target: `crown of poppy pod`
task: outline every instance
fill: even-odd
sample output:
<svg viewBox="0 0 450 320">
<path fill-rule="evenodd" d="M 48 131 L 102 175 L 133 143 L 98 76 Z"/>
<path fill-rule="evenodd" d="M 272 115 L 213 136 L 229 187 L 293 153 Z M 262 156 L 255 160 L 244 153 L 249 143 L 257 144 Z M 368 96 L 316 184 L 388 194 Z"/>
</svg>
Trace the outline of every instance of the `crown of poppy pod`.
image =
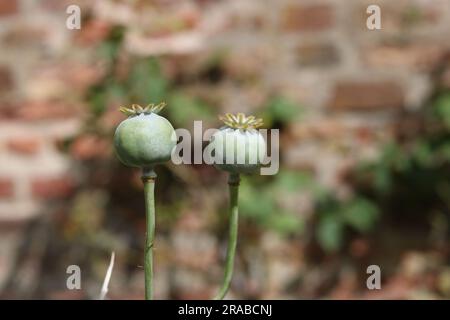
<svg viewBox="0 0 450 320">
<path fill-rule="evenodd" d="M 137 104 L 133 104 L 128 108 L 124 107 L 120 107 L 119 110 L 120 111 L 126 115 L 130 117 L 135 116 L 142 114 L 149 114 L 154 113 L 158 114 L 166 105 L 166 103 L 164 102 L 160 102 L 162 103 L 156 104 L 152 103 L 144 107 L 141 106 Z"/>
<path fill-rule="evenodd" d="M 241 129 L 245 130 L 250 129 L 255 129 L 262 126 L 263 125 L 263 121 L 261 118 L 257 118 L 253 116 L 248 116 L 248 117 L 243 113 L 238 113 L 235 115 L 228 113 L 223 116 L 219 116 L 219 119 L 227 126 L 234 129 Z"/>
</svg>

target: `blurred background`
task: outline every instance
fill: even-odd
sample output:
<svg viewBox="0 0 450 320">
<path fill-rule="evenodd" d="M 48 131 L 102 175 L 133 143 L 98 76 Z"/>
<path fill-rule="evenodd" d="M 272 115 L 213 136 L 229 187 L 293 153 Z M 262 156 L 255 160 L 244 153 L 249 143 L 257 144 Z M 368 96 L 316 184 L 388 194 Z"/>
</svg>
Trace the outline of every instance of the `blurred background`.
<svg viewBox="0 0 450 320">
<path fill-rule="evenodd" d="M 143 249 L 145 228 L 143 190 L 139 171 L 121 166 L 112 149 L 112 133 L 124 116 L 118 112 L 119 106 L 165 101 L 169 104 L 162 113 L 178 128 L 192 128 L 193 120 L 203 120 L 204 129 L 221 126 L 216 115 L 238 111 L 263 117 L 266 128 L 280 128 L 281 166 L 277 176 L 243 176 L 240 191 L 240 228 L 235 272 L 229 297 L 243 299 L 301 299 L 306 298 L 355 299 L 450 299 L 449 229 L 450 189 L 450 4 L 448 0 L 349 1 L 313 0 L 183 0 L 131 1 L 96 0 L 0 0 L 0 298 L 97 299 L 112 251 L 117 254 L 109 291 L 109 299 L 143 299 Z M 222 278 L 227 236 L 227 176 L 209 165 L 158 166 L 155 289 L 157 299 L 208 299 L 214 294 Z M 366 268 L 373 263 L 381 268 L 381 290 L 366 289 Z M 371 3 L 381 6 L 381 30 L 366 29 L 367 8 Z M 72 4 L 81 6 L 81 30 L 66 29 L 67 7 Z M 78 265 L 81 269 L 81 290 L 67 290 L 67 266 Z"/>
</svg>

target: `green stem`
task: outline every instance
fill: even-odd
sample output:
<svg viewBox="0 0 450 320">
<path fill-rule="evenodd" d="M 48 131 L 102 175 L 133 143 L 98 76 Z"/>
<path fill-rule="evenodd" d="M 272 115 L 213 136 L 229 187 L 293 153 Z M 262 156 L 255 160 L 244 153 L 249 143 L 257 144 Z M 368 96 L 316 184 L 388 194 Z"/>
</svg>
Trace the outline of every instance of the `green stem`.
<svg viewBox="0 0 450 320">
<path fill-rule="evenodd" d="M 218 293 L 214 299 L 217 300 L 222 300 L 228 292 L 230 285 L 232 277 L 234 265 L 234 259 L 236 250 L 238 230 L 238 192 L 240 179 L 239 174 L 230 174 L 228 183 L 229 185 L 229 198 L 230 203 L 229 208 L 230 212 L 229 235 L 227 252 L 223 283 Z"/>
<path fill-rule="evenodd" d="M 156 174 L 152 168 L 143 168 L 142 179 L 144 184 L 144 188 L 146 212 L 146 237 L 144 261 L 145 279 L 145 300 L 153 300 L 153 249 L 155 229 L 155 209 L 154 190 L 155 186 Z"/>
</svg>

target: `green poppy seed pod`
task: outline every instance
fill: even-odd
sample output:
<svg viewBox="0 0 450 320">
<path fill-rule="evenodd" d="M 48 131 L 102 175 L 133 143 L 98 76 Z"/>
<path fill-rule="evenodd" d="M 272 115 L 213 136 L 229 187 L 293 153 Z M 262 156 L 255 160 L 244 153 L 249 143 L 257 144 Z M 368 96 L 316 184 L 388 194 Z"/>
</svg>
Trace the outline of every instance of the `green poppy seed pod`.
<svg viewBox="0 0 450 320">
<path fill-rule="evenodd" d="M 156 114 L 166 105 L 162 103 L 156 106 L 152 104 L 144 108 L 134 104 L 131 109 L 121 107 L 121 111 L 130 117 L 120 123 L 115 132 L 114 137 L 114 141 L 116 153 L 121 162 L 128 166 L 139 167 L 151 167 L 156 164 L 166 162 L 171 158 L 171 153 L 177 142 L 175 130 L 169 121 L 163 117 Z"/>
<path fill-rule="evenodd" d="M 210 144 L 215 153 L 215 166 L 220 169 L 232 173 L 252 173 L 261 167 L 266 151 L 266 143 L 263 137 L 256 128 L 262 125 L 262 120 L 252 116 L 246 117 L 244 114 L 240 113 L 236 115 L 226 114 L 225 117 L 220 117 L 226 126 L 222 128 L 211 137 Z"/>
</svg>

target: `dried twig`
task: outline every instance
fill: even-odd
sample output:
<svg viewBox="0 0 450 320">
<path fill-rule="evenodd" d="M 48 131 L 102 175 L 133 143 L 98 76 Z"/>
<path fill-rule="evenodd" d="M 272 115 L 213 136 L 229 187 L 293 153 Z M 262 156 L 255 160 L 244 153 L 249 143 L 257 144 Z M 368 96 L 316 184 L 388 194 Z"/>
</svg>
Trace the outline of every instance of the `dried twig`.
<svg viewBox="0 0 450 320">
<path fill-rule="evenodd" d="M 108 287 L 112 273 L 113 268 L 114 264 L 115 254 L 116 253 L 112 252 L 110 263 L 108 268 L 107 271 L 102 287 L 99 299 L 102 300 L 104 300 L 108 291 Z"/>
</svg>

